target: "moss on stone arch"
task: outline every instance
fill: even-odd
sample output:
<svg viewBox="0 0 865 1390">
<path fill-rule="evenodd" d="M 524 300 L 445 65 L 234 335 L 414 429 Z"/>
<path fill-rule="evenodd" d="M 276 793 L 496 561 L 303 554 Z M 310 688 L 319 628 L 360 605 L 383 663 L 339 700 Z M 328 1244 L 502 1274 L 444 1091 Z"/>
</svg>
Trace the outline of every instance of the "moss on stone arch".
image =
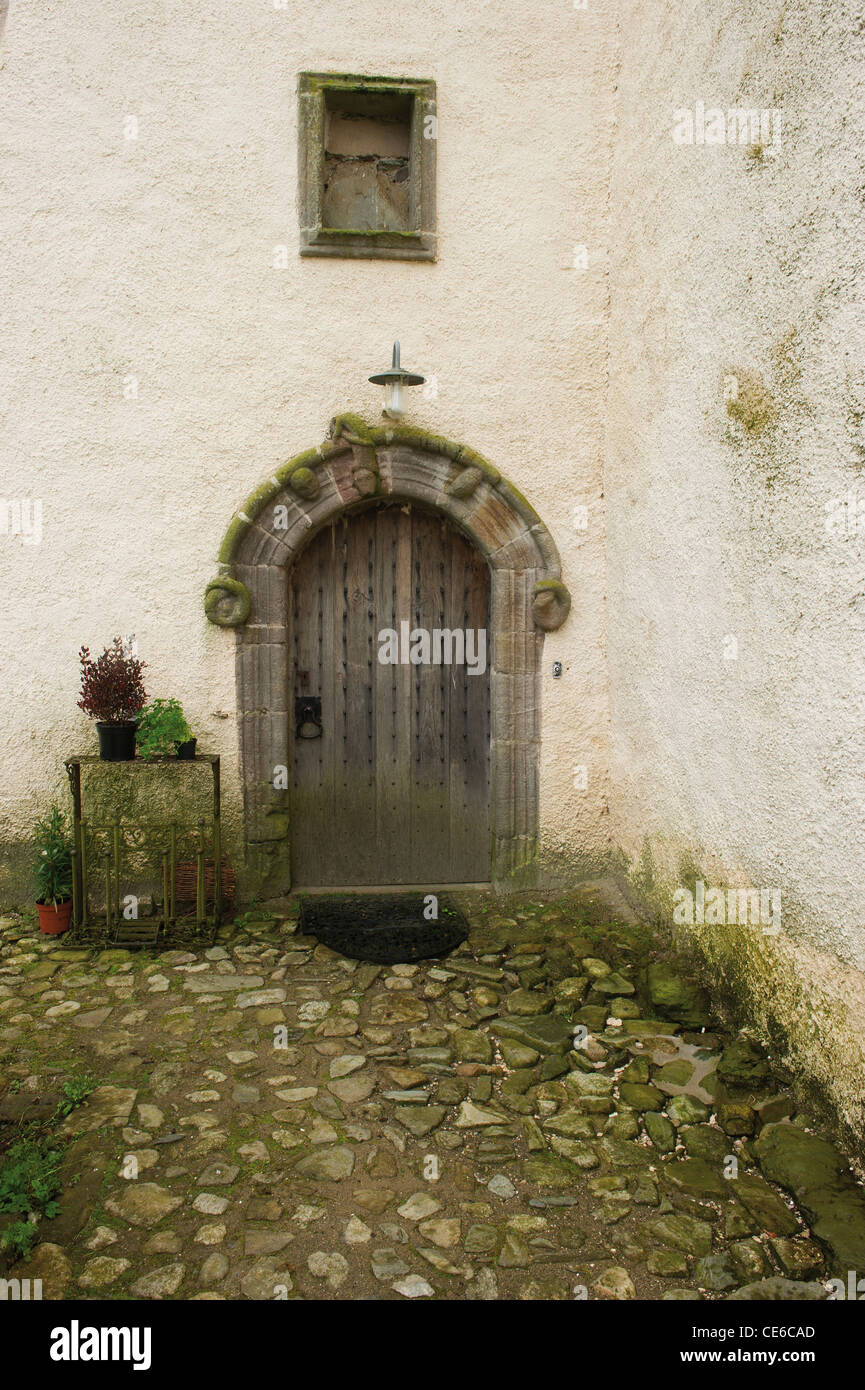
<svg viewBox="0 0 865 1390">
<path fill-rule="evenodd" d="M 566 620 L 572 601 L 563 580 L 557 548 L 546 526 L 522 493 L 506 480 L 498 469 L 473 449 L 417 427 L 391 423 L 374 427 L 352 412 L 343 412 L 331 418 L 327 438 L 321 445 L 308 449 L 288 460 L 249 495 L 229 524 L 218 553 L 218 576 L 208 584 L 205 603 L 208 618 L 221 626 L 242 626 L 250 612 L 245 588 L 233 575 L 242 543 L 264 509 L 289 488 L 300 504 L 315 500 L 321 488 L 317 472 L 341 454 L 354 453 L 353 477 L 359 495 L 372 496 L 382 491 L 377 449 L 401 445 L 422 453 L 446 458 L 458 471 L 440 488 L 444 497 L 460 500 L 470 497 L 481 483 L 486 483 L 517 518 L 531 536 L 538 551 L 538 566 L 544 573 L 536 585 L 534 611 L 537 625 L 550 632 Z"/>
</svg>

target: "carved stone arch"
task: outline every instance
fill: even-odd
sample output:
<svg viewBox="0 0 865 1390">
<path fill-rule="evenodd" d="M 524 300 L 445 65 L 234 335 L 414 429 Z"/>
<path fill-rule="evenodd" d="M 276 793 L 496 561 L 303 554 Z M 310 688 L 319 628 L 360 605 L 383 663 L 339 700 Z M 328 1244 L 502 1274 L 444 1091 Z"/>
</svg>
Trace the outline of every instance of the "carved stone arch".
<svg viewBox="0 0 865 1390">
<path fill-rule="evenodd" d="M 535 882 L 538 853 L 541 660 L 544 634 L 564 623 L 571 605 L 554 540 L 534 510 L 491 464 L 469 448 L 419 430 L 402 426 L 371 427 L 353 414 L 333 418 L 327 442 L 290 460 L 249 497 L 230 523 L 218 555 L 218 576 L 206 587 L 205 608 L 209 621 L 236 630 L 236 676 L 248 872 L 258 892 L 281 893 L 290 888 L 289 720 L 288 571 L 310 537 L 339 514 L 378 497 L 417 502 L 448 517 L 482 552 L 491 570 L 490 659 L 491 712 L 490 781 L 492 839 L 490 881 L 499 886 L 526 886 Z"/>
</svg>

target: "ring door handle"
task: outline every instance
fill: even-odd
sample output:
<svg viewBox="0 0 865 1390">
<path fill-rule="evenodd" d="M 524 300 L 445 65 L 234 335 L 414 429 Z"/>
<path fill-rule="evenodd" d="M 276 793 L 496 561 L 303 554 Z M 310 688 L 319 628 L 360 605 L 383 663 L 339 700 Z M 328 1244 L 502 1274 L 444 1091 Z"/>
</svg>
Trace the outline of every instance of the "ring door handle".
<svg viewBox="0 0 865 1390">
<path fill-rule="evenodd" d="M 295 734 L 298 739 L 307 740 L 319 739 L 322 735 L 321 697 L 303 696 L 296 696 L 294 709 L 295 719 Z"/>
</svg>

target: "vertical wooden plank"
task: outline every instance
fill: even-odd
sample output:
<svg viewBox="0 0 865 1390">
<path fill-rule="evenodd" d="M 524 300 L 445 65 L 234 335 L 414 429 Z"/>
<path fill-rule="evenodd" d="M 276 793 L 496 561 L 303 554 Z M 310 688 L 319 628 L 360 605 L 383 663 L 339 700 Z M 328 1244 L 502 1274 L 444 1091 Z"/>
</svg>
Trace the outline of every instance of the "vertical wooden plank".
<svg viewBox="0 0 865 1390">
<path fill-rule="evenodd" d="M 444 711 L 441 666 L 428 663 L 413 664 L 415 743 L 413 789 L 412 857 L 414 882 L 434 881 L 447 871 L 448 842 L 447 759 L 444 743 Z M 415 510 L 412 517 L 413 629 L 424 629 L 430 634 L 441 622 L 441 594 L 444 559 L 442 525 L 437 517 Z"/>
<path fill-rule="evenodd" d="M 378 848 L 380 880 L 393 883 L 391 859 L 394 853 L 394 844 L 400 830 L 395 813 L 399 772 L 396 754 L 395 722 L 396 708 L 396 674 L 399 667 L 379 662 L 380 634 L 396 627 L 394 579 L 395 520 L 392 508 L 382 507 L 377 510 L 375 518 L 375 574 L 374 597 L 376 648 L 374 682 L 375 751 L 375 836 Z"/>
<path fill-rule="evenodd" d="M 449 703 L 448 751 L 450 768 L 449 828 L 450 832 L 449 868 L 454 882 L 469 882 L 469 867 L 472 862 L 472 845 L 476 830 L 470 818 L 467 758 L 468 740 L 468 666 L 464 664 L 447 667 Z M 471 620 L 468 604 L 468 588 L 466 548 L 462 539 L 452 530 L 451 535 L 449 584 L 446 611 L 446 625 L 450 630 L 465 629 Z"/>
<path fill-rule="evenodd" d="M 333 840 L 333 874 L 328 881 L 335 885 L 356 882 L 352 876 L 353 866 L 348 859 L 348 846 L 345 842 L 350 833 L 350 782 L 349 751 L 352 744 L 349 655 L 349 625 L 350 621 L 349 570 L 350 521 L 343 515 L 334 525 L 335 541 L 333 564 L 333 617 L 330 639 L 333 647 L 328 658 L 330 675 L 333 685 L 334 721 L 333 794 L 330 810 L 331 820 L 330 834 Z"/>
<path fill-rule="evenodd" d="M 466 881 L 488 882 L 491 875 L 490 807 L 490 693 L 491 688 L 490 571 L 483 557 L 478 551 L 464 543 L 465 583 L 465 626 L 486 632 L 486 660 L 483 674 L 467 675 L 465 690 L 466 711 L 465 722 L 466 733 L 464 763 L 467 817 L 472 829 L 467 838 L 467 846 L 470 850 L 465 867 Z"/>
<path fill-rule="evenodd" d="M 343 750 L 344 781 L 342 802 L 336 813 L 344 831 L 339 853 L 346 867 L 347 881 L 362 884 L 373 883 L 377 880 L 375 830 L 375 766 L 373 709 L 374 615 L 373 592 L 375 524 L 375 512 L 367 511 L 351 518 L 347 527 L 344 592 L 346 619 L 344 626 L 345 680 L 345 738 Z"/>
<path fill-rule="evenodd" d="M 414 810 L 412 792 L 414 742 L 413 737 L 413 668 L 406 662 L 397 668 L 395 719 L 396 766 L 400 769 L 399 784 L 399 804 L 403 811 L 403 819 L 398 848 L 398 877 L 392 881 L 410 883 L 415 881 L 411 850 L 412 843 Z M 401 623 L 406 620 L 411 627 L 413 598 L 412 589 L 412 508 L 407 504 L 400 508 L 396 516 L 396 545 L 394 579 L 395 609 L 398 621 L 396 630 L 401 632 Z"/>
<path fill-rule="evenodd" d="M 378 660 L 378 634 L 385 629 L 395 632 L 399 640 L 402 622 L 410 620 L 411 537 L 409 513 L 405 507 L 390 505 L 378 509 L 376 516 L 375 632 L 376 642 L 376 660 L 374 702 L 375 716 L 375 750 L 376 835 L 380 883 L 410 883 L 411 804 L 410 789 L 411 765 L 411 668 L 403 663 L 381 664 Z"/>
<path fill-rule="evenodd" d="M 412 744 L 409 771 L 410 782 L 411 812 L 409 851 L 411 881 L 420 882 L 424 879 L 424 848 L 423 843 L 426 815 L 423 798 L 422 775 L 424 770 L 422 761 L 425 752 L 421 671 L 418 666 L 410 665 L 412 724 Z M 409 634 L 423 622 L 423 590 L 421 561 L 423 517 L 413 510 L 410 516 L 411 552 Z"/>
<path fill-rule="evenodd" d="M 336 520 L 323 530 L 318 539 L 316 583 L 317 587 L 316 620 L 317 692 L 322 698 L 322 736 L 319 745 L 318 767 L 319 781 L 316 791 L 320 803 L 316 821 L 318 841 L 310 850 L 309 885 L 328 886 L 338 881 L 334 832 L 334 814 L 339 801 L 340 737 L 342 710 L 341 648 L 340 638 L 342 606 L 340 564 L 341 520 Z"/>
<path fill-rule="evenodd" d="M 439 819 L 433 839 L 433 847 L 442 867 L 433 873 L 433 881 L 455 881 L 452 864 L 452 822 L 450 801 L 451 793 L 450 780 L 451 774 L 450 741 L 451 677 L 454 667 L 445 664 L 443 650 L 437 651 L 433 640 L 431 656 L 433 661 L 431 672 L 436 677 L 438 712 L 438 730 L 437 773 Z M 433 608 L 435 614 L 431 635 L 434 640 L 434 629 L 442 631 L 448 627 L 448 613 L 451 576 L 451 557 L 453 545 L 457 538 L 453 529 L 443 517 L 433 518 L 437 522 L 438 562 Z"/>
</svg>

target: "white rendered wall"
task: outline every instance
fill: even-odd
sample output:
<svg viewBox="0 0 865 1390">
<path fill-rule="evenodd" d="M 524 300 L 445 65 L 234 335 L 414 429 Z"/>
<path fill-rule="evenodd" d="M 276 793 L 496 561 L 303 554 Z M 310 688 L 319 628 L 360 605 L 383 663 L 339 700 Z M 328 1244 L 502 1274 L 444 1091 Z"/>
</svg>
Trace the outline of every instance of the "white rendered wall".
<svg viewBox="0 0 865 1390">
<path fill-rule="evenodd" d="M 373 0 L 327 5 L 248 0 L 214 8 L 176 0 L 94 0 L 84 9 L 68 0 L 13 1 L 0 51 L 4 112 L 0 151 L 4 174 L 0 365 L 0 498 L 42 501 L 42 543 L 1 534 L 3 679 L 0 683 L 0 899 L 28 897 L 16 851 L 46 797 L 63 789 L 62 756 L 96 748 L 96 732 L 77 708 L 79 645 L 98 651 L 117 633 L 135 633 L 153 696 L 179 696 L 203 749 L 222 754 L 229 826 L 238 810 L 233 637 L 204 619 L 202 600 L 223 532 L 244 497 L 286 459 L 323 439 L 330 416 L 348 409 L 376 420 L 382 401 L 366 377 L 389 362 L 392 339 L 401 338 L 404 362 L 436 377 L 438 400 L 413 393 L 408 421 L 465 443 L 487 456 L 534 504 L 557 541 L 574 604 L 567 626 L 547 639 L 543 715 L 542 828 L 547 865 L 564 873 L 606 849 L 607 696 L 604 651 L 603 523 L 600 510 L 607 329 L 603 257 L 575 272 L 574 246 L 603 244 L 614 55 L 609 3 L 578 13 L 569 2 L 455 5 Z M 299 259 L 296 205 L 296 74 L 305 69 L 434 78 L 438 85 L 438 263 Z M 574 529 L 574 506 L 589 507 L 588 530 Z M 574 765 L 588 765 L 587 790 L 574 788 Z M 274 268 L 277 247 L 287 247 L 287 269 Z M 549 678 L 554 658 L 565 663 L 562 681 Z"/>
<path fill-rule="evenodd" d="M 622 54 L 612 181 L 611 368 L 607 461 L 612 830 L 640 887 L 649 889 L 669 920 L 672 892 L 695 875 L 710 885 L 749 885 L 781 891 L 782 932 L 706 926 L 692 934 L 719 992 L 730 987 L 755 1027 L 796 1061 L 857 1126 L 865 1077 L 865 701 L 863 533 L 825 529 L 850 488 L 865 499 L 865 335 L 862 296 L 863 64 L 853 5 L 649 5 L 636 0 L 624 12 Z M 674 109 L 773 108 L 780 117 L 779 137 L 763 149 L 673 143 Z M 743 387 L 745 413 L 727 412 L 731 376 Z"/>
</svg>

